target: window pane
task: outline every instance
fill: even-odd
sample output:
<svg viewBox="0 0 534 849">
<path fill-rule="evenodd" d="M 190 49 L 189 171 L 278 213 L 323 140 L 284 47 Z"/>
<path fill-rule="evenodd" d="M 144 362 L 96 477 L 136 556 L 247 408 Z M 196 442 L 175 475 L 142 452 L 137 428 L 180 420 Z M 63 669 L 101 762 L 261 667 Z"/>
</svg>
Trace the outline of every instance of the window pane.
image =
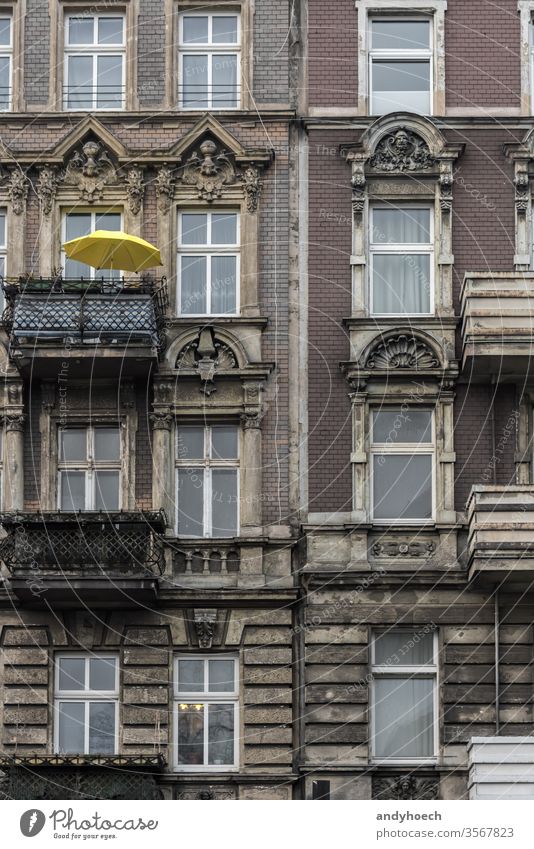
<svg viewBox="0 0 534 849">
<path fill-rule="evenodd" d="M 87 433 L 85 429 L 70 429 L 60 430 L 60 461 L 85 461 L 87 458 L 87 446 L 86 435 Z"/>
<path fill-rule="evenodd" d="M 426 61 L 374 61 L 372 69 L 373 88 L 372 109 L 372 114 L 377 115 L 395 111 L 405 110 L 427 115 L 430 110 L 430 63 Z"/>
<path fill-rule="evenodd" d="M 208 761 L 210 765 L 224 765 L 233 764 L 234 758 L 234 706 L 226 704 L 208 704 L 208 746 L 209 756 Z"/>
<path fill-rule="evenodd" d="M 432 515 L 432 457 L 427 455 L 384 455 L 373 457 L 373 498 L 375 519 L 430 519 Z"/>
<path fill-rule="evenodd" d="M 184 55 L 183 61 L 182 99 L 184 107 L 197 108 L 208 108 L 207 86 L 208 82 L 208 59 L 207 55 Z"/>
<path fill-rule="evenodd" d="M 0 18 L 0 46 L 10 46 L 11 42 L 11 18 Z"/>
<path fill-rule="evenodd" d="M 222 537 L 233 536 L 237 533 L 238 515 L 237 490 L 237 469 L 212 469 L 212 537 Z"/>
<path fill-rule="evenodd" d="M 107 658 L 95 658 L 93 657 L 89 659 L 89 689 L 99 691 L 114 691 L 116 688 L 116 659 L 111 657 Z"/>
<path fill-rule="evenodd" d="M 373 442 L 378 443 L 432 443 L 432 415 L 431 411 L 392 409 L 388 410 L 384 409 L 373 413 Z"/>
<path fill-rule="evenodd" d="M 207 245 L 207 214 L 182 213 L 181 218 L 181 243 L 185 245 Z"/>
<path fill-rule="evenodd" d="M 203 469 L 199 468 L 178 469 L 178 534 L 186 536 L 203 536 L 203 531 L 204 473 Z"/>
<path fill-rule="evenodd" d="M 177 434 L 177 447 L 178 459 L 186 461 L 192 459 L 204 459 L 204 427 L 179 427 Z"/>
<path fill-rule="evenodd" d="M 62 471 L 60 476 L 61 496 L 61 509 L 66 511 L 85 510 L 85 472 Z"/>
<path fill-rule="evenodd" d="M 100 17 L 98 20 L 98 44 L 123 44 L 123 17 Z"/>
<path fill-rule="evenodd" d="M 179 668 L 179 673 L 178 688 L 179 692 L 204 692 L 204 661 L 197 659 L 181 659 L 178 664 Z"/>
<path fill-rule="evenodd" d="M 234 426 L 214 426 L 211 430 L 212 439 L 211 456 L 215 459 L 234 459 L 238 457 L 238 429 Z"/>
<path fill-rule="evenodd" d="M 95 428 L 94 434 L 95 452 L 95 459 L 97 462 L 108 461 L 120 461 L 120 432 L 118 428 Z"/>
<path fill-rule="evenodd" d="M 430 254 L 379 254 L 375 253 L 372 257 L 372 296 L 373 312 L 383 314 L 413 314 L 430 312 L 430 294 L 431 290 L 430 273 Z"/>
<path fill-rule="evenodd" d="M 234 677 L 234 669 L 235 665 L 233 660 L 208 660 L 208 688 L 210 692 L 233 692 L 235 688 Z"/>
<path fill-rule="evenodd" d="M 212 216 L 212 223 L 211 244 L 236 244 L 237 238 L 237 215 L 234 213 L 214 213 Z"/>
<path fill-rule="evenodd" d="M 108 213 L 95 213 L 95 230 L 101 230 L 120 231 L 122 227 L 121 214 L 113 212 L 112 213 L 106 212 Z"/>
<path fill-rule="evenodd" d="M 58 689 L 70 691 L 85 689 L 85 660 L 82 658 L 60 658 L 58 662 L 59 666 Z"/>
<path fill-rule="evenodd" d="M 201 43 L 208 43 L 208 16 L 183 16 L 183 42 L 188 44 Z"/>
<path fill-rule="evenodd" d="M 206 284 L 206 279 L 207 261 L 205 256 L 181 256 L 181 268 L 180 289 L 181 293 L 180 304 L 180 309 L 183 314 L 191 314 L 206 313 L 207 307 Z"/>
<path fill-rule="evenodd" d="M 372 49 L 400 50 L 404 49 L 408 50 L 428 49 L 430 45 L 430 30 L 429 21 L 383 20 L 373 20 L 372 25 Z"/>
<path fill-rule="evenodd" d="M 202 765 L 204 761 L 204 705 L 182 704 L 178 704 L 178 763 L 189 765 Z"/>
<path fill-rule="evenodd" d="M 58 749 L 60 753 L 78 753 L 83 754 L 85 747 L 85 702 L 60 702 L 58 706 Z"/>
<path fill-rule="evenodd" d="M 237 106 L 237 55 L 223 54 L 221 55 L 213 55 L 212 62 L 212 96 L 213 106 L 221 108 L 226 107 L 233 107 Z"/>
<path fill-rule="evenodd" d="M 89 234 L 92 230 L 91 221 L 91 215 L 88 213 L 68 213 L 65 218 L 65 241 L 69 241 L 76 238 Z M 70 278 L 91 276 L 91 270 L 89 266 L 83 263 L 65 258 L 64 266 L 65 273 L 65 277 Z"/>
<path fill-rule="evenodd" d="M 91 702 L 89 708 L 89 754 L 114 754 L 115 750 L 115 704 L 111 702 Z"/>
<path fill-rule="evenodd" d="M 95 510 L 119 510 L 119 481 L 120 475 L 119 471 L 100 471 L 95 471 Z"/>
<path fill-rule="evenodd" d="M 9 108 L 10 98 L 11 90 L 10 92 L 11 74 L 11 60 L 9 56 L 0 56 L 0 109 L 5 109 Z"/>
<path fill-rule="evenodd" d="M 123 56 L 106 56 L 97 57 L 97 107 L 109 109 L 121 107 L 123 97 L 122 88 Z"/>
<path fill-rule="evenodd" d="M 434 683 L 433 679 L 412 678 L 413 679 L 376 678 L 374 683 L 375 693 L 375 753 L 376 757 L 407 758 L 431 757 L 434 753 L 433 710 L 433 693 Z"/>
<path fill-rule="evenodd" d="M 215 43 L 237 43 L 238 20 L 236 16 L 213 16 L 212 23 L 212 41 Z"/>
<path fill-rule="evenodd" d="M 68 27 L 68 43 L 72 45 L 85 45 L 94 43 L 94 17 L 70 17 Z"/>
<path fill-rule="evenodd" d="M 213 256 L 211 266 L 211 312 L 217 314 L 234 314 L 236 311 L 236 289 L 237 285 L 236 276 L 236 256 Z"/>
<path fill-rule="evenodd" d="M 420 666 L 434 663 L 434 638 L 432 633 L 422 633 L 418 631 L 391 631 L 374 636 L 375 665 L 387 665 L 396 666 L 411 665 Z"/>
<path fill-rule="evenodd" d="M 431 243 L 430 228 L 430 209 L 406 207 L 404 208 L 374 208 L 373 213 L 373 227 L 372 240 L 376 243 L 390 243 L 397 244 L 402 243 L 415 244 L 420 243 L 427 244 Z"/>
<path fill-rule="evenodd" d="M 68 56 L 68 75 L 67 104 L 68 108 L 77 109 L 84 109 L 91 108 L 93 103 L 93 59 L 89 56 Z"/>
</svg>

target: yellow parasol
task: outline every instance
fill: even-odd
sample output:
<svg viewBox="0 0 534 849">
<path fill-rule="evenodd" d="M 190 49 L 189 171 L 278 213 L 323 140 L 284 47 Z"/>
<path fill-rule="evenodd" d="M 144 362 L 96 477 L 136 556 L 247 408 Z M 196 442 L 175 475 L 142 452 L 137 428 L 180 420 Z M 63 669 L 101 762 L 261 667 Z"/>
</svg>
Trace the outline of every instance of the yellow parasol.
<svg viewBox="0 0 534 849">
<path fill-rule="evenodd" d="M 139 272 L 162 264 L 159 248 L 140 238 L 120 231 L 97 230 L 91 234 L 77 238 L 65 243 L 63 247 L 68 258 L 82 262 L 98 269 L 118 269 L 122 271 Z"/>
</svg>

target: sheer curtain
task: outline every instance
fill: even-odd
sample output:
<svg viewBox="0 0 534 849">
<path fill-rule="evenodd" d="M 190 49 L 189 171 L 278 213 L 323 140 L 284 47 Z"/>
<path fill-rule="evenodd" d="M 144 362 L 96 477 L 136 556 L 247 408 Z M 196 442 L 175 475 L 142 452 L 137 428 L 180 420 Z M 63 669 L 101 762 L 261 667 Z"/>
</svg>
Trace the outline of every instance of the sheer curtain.
<svg viewBox="0 0 534 849">
<path fill-rule="evenodd" d="M 416 758 L 431 757 L 434 753 L 434 741 L 433 678 L 375 678 L 374 685 L 375 757 L 404 758 Z"/>
<path fill-rule="evenodd" d="M 430 253 L 416 253 L 402 250 L 402 245 L 412 245 L 430 246 L 430 209 L 417 208 L 408 208 L 402 209 L 373 209 L 372 257 L 373 313 L 430 313 Z M 398 252 L 381 253 L 380 245 L 398 246 Z"/>
</svg>

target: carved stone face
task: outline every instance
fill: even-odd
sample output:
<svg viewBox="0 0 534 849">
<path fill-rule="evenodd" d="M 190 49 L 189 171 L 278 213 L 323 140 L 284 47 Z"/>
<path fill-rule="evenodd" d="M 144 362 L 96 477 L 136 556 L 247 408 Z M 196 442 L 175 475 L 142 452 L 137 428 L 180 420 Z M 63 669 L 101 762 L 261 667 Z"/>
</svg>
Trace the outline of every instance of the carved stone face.
<svg viewBox="0 0 534 849">
<path fill-rule="evenodd" d="M 411 147 L 411 143 L 407 132 L 403 130 L 399 130 L 395 135 L 392 141 L 391 146 L 397 154 L 403 156 L 407 155 Z"/>
</svg>

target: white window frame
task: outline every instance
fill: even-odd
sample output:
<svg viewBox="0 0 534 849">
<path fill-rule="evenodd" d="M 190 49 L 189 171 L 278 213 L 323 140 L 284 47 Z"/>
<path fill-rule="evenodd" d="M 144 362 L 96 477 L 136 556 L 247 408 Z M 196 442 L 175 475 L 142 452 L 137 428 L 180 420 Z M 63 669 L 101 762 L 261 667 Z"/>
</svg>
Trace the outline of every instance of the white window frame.
<svg viewBox="0 0 534 849">
<path fill-rule="evenodd" d="M 61 510 L 62 488 L 62 471 L 83 472 L 85 475 L 85 506 L 84 511 L 96 511 L 95 505 L 96 487 L 95 488 L 96 478 L 95 472 L 102 471 L 111 471 L 118 472 L 119 487 L 118 498 L 118 510 L 122 509 L 123 500 L 122 469 L 124 455 L 123 436 L 121 424 L 112 422 L 90 425 L 74 423 L 64 426 L 59 426 L 57 430 L 57 501 L 58 509 Z M 97 429 L 116 429 L 119 435 L 120 458 L 116 461 L 95 461 L 95 445 L 94 434 Z M 61 460 L 61 433 L 68 430 L 86 430 L 86 460 L 84 464 L 81 460 L 71 461 Z M 62 510 L 66 513 L 75 513 L 76 511 Z"/>
<path fill-rule="evenodd" d="M 240 11 L 231 11 L 211 9 L 192 12 L 184 11 L 179 14 L 179 95 L 178 100 L 180 109 L 195 111 L 235 111 L 241 109 L 242 100 L 241 53 L 242 32 Z M 183 82 L 184 78 L 183 61 L 185 55 L 205 55 L 208 54 L 207 106 L 198 106 L 184 105 L 183 98 Z M 213 104 L 213 72 L 211 55 L 215 54 L 236 55 L 236 106 Z M 183 43 L 183 21 L 185 17 L 208 17 L 208 42 L 194 45 Z M 213 17 L 237 17 L 237 41 L 233 43 L 213 43 L 212 38 L 212 23 Z"/>
<path fill-rule="evenodd" d="M 0 244 L 0 255 L 3 259 L 4 269 L 3 275 L 4 281 L 8 274 L 8 254 L 7 250 L 8 236 L 8 216 L 6 207 L 0 207 L 0 216 L 4 215 L 4 230 L 5 240 L 3 244 Z M 0 291 L 0 314 L 2 313 L 5 307 L 5 301 L 3 291 Z"/>
<path fill-rule="evenodd" d="M 374 61 L 385 60 L 398 61 L 403 60 L 410 61 L 428 61 L 429 67 L 429 116 L 433 115 L 435 110 L 434 97 L 434 58 L 435 50 L 433 21 L 431 15 L 413 13 L 395 14 L 396 10 L 392 9 L 389 13 L 386 9 L 379 13 L 370 13 L 367 20 L 367 39 L 369 47 L 368 52 L 368 98 L 370 115 L 383 115 L 392 113 L 375 113 L 373 106 L 373 67 Z M 372 47 L 372 23 L 379 20 L 386 21 L 404 21 L 408 22 L 427 21 L 429 25 L 429 41 L 430 45 L 428 49 L 378 49 Z"/>
<path fill-rule="evenodd" d="M 62 245 L 67 241 L 66 225 L 68 215 L 91 215 L 91 232 L 94 232 L 96 227 L 96 219 L 103 214 L 114 214 L 120 216 L 120 224 L 121 230 L 124 230 L 124 214 L 123 209 L 108 208 L 90 209 L 82 207 L 78 208 L 65 208 L 61 209 L 61 247 L 60 264 L 64 270 L 67 258 Z M 88 276 L 83 279 L 88 281 L 105 278 L 111 280 L 113 278 L 107 276 L 111 269 L 98 269 L 88 266 Z"/>
<path fill-rule="evenodd" d="M 369 225 L 368 240 L 369 270 L 367 286 L 367 296 L 369 307 L 369 313 L 374 317 L 424 317 L 434 315 L 435 309 L 435 228 L 434 207 L 431 202 L 400 202 L 392 201 L 388 203 L 380 202 L 371 202 L 369 206 Z M 373 284 L 374 274 L 374 255 L 384 253 L 413 255 L 411 254 L 429 255 L 429 283 L 430 287 L 429 312 L 404 313 L 380 313 L 375 311 L 373 302 L 374 290 Z M 401 243 L 373 242 L 374 224 L 374 210 L 379 209 L 426 209 L 430 211 L 429 225 L 430 243 Z"/>
<path fill-rule="evenodd" d="M 209 211 L 198 207 L 189 209 L 180 209 L 178 213 L 178 236 L 177 243 L 178 247 L 177 268 L 177 302 L 176 307 L 177 315 L 188 317 L 211 315 L 209 316 L 238 316 L 240 311 L 240 263 L 241 229 L 240 213 L 238 209 L 214 209 Z M 207 284 L 206 301 L 206 312 L 186 313 L 181 311 L 181 259 L 182 255 L 206 257 L 206 280 Z M 211 262 L 213 257 L 232 256 L 236 258 L 236 270 L 235 313 L 218 313 L 211 310 L 212 293 L 211 288 Z M 183 245 L 182 240 L 182 216 L 187 214 L 203 214 L 207 216 L 207 243 L 203 245 Z M 236 243 L 231 245 L 211 243 L 212 221 L 213 215 L 226 213 L 236 215 Z"/>
<path fill-rule="evenodd" d="M 0 46 L 0 58 L 9 58 L 9 91 L 7 101 L 7 105 L 4 109 L 0 106 L 0 112 L 10 112 L 13 108 L 13 71 L 14 39 L 13 29 L 14 27 L 14 21 L 12 13 L 8 12 L 0 12 L 0 19 L 10 20 L 10 38 L 9 45 L 4 45 Z"/>
<path fill-rule="evenodd" d="M 106 112 L 121 111 L 125 109 L 126 95 L 126 17 L 125 12 L 119 9 L 115 12 L 109 12 L 103 13 L 97 12 L 87 15 L 84 11 L 76 12 L 71 12 L 65 15 L 64 32 L 64 82 L 63 105 L 64 110 L 78 112 L 83 111 L 92 112 L 90 111 Z M 98 96 L 97 75 L 98 59 L 101 55 L 120 55 L 122 59 L 121 87 L 122 93 L 120 105 L 110 107 L 97 106 Z M 93 63 L 93 84 L 91 102 L 90 106 L 68 106 L 69 96 L 69 57 L 74 55 L 92 57 Z M 121 45 L 115 44 L 106 45 L 98 44 L 96 40 L 98 36 L 98 20 L 102 18 L 119 18 L 123 19 L 123 41 Z M 92 45 L 69 45 L 70 20 L 78 18 L 93 18 L 93 36 L 95 40 Z"/>
<path fill-rule="evenodd" d="M 409 665 L 376 665 L 375 660 L 375 640 L 383 631 L 376 629 L 371 632 L 371 646 L 370 741 L 370 755 L 372 763 L 388 765 L 406 765 L 433 764 L 437 762 L 437 754 L 439 750 L 439 656 L 438 633 L 435 628 L 432 632 L 433 659 L 434 663 L 421 666 Z M 408 679 L 413 677 L 430 679 L 434 680 L 433 695 L 433 737 L 434 751 L 433 755 L 422 758 L 377 758 L 375 754 L 375 746 L 377 731 L 375 708 L 376 696 L 374 684 L 376 677 L 387 678 L 404 678 Z M 390 633 L 405 634 L 407 638 L 423 631 L 430 626 L 422 626 L 414 625 L 412 629 L 400 627 L 393 627 L 386 630 Z"/>
<path fill-rule="evenodd" d="M 238 770 L 239 766 L 240 718 L 239 697 L 240 680 L 238 656 L 230 654 L 221 654 L 213 653 L 209 655 L 192 653 L 176 655 L 174 661 L 174 741 L 173 745 L 174 755 L 174 769 L 178 772 L 232 772 Z M 204 708 L 204 716 L 206 716 L 206 706 L 211 703 L 230 704 L 234 705 L 234 758 L 232 765 L 212 765 L 208 764 L 196 765 L 178 764 L 178 716 L 180 704 L 192 704 L 190 703 L 203 704 Z M 208 660 L 231 660 L 234 664 L 234 680 L 235 688 L 233 692 L 207 693 L 208 669 Z M 202 660 L 204 664 L 204 675 L 205 691 L 200 693 L 180 693 L 179 686 L 178 664 L 180 660 Z M 206 758 L 208 737 L 208 723 L 204 720 L 204 759 Z"/>
<path fill-rule="evenodd" d="M 401 414 L 401 405 L 392 404 L 391 406 L 373 407 L 369 410 L 370 420 L 370 443 L 369 484 L 370 500 L 369 511 L 373 524 L 390 526 L 394 523 L 401 525 L 421 526 L 434 524 L 436 514 L 436 480 L 437 456 L 435 410 L 428 407 L 416 408 L 422 412 L 429 412 L 431 416 L 431 441 L 426 443 L 406 443 L 402 442 L 374 443 L 374 413 L 384 411 L 394 412 L 398 410 Z M 379 519 L 374 517 L 374 457 L 386 455 L 425 455 L 431 457 L 432 479 L 431 483 L 432 505 L 430 518 L 415 518 L 411 519 L 392 517 Z"/>
<path fill-rule="evenodd" d="M 237 489 L 237 516 L 235 536 L 239 536 L 240 528 L 240 508 L 241 464 L 241 430 L 238 425 L 232 422 L 227 423 L 199 424 L 184 422 L 175 427 L 175 499 L 176 503 L 175 522 L 176 535 L 179 535 L 179 493 L 178 470 L 185 468 L 203 470 L 204 482 L 203 487 L 203 524 L 204 532 L 203 536 L 187 536 L 180 534 L 181 537 L 191 539 L 219 539 L 212 534 L 212 481 L 211 468 L 228 468 L 236 470 Z M 237 458 L 227 459 L 214 459 L 209 456 L 212 428 L 219 426 L 234 426 L 237 431 Z M 178 442 L 180 430 L 189 427 L 202 427 L 204 432 L 204 458 L 187 460 L 179 458 L 179 446 Z M 224 537 L 220 539 L 229 540 L 233 537 Z"/>
<path fill-rule="evenodd" d="M 81 702 L 85 704 L 84 731 L 84 752 L 78 754 L 90 754 L 89 749 L 89 704 L 97 702 L 115 703 L 115 735 L 114 754 L 119 753 L 119 684 L 120 668 L 119 655 L 110 653 L 63 653 L 55 655 L 54 660 L 55 669 L 54 680 L 54 753 L 62 754 L 59 749 L 59 724 L 60 720 L 59 707 L 60 702 Z M 88 689 L 89 677 L 89 660 L 94 658 L 115 659 L 115 689 L 111 691 L 95 691 Z M 83 659 L 85 663 L 85 676 L 86 690 L 60 690 L 58 685 L 59 677 L 59 661 L 64 658 L 73 659 Z"/>
</svg>

